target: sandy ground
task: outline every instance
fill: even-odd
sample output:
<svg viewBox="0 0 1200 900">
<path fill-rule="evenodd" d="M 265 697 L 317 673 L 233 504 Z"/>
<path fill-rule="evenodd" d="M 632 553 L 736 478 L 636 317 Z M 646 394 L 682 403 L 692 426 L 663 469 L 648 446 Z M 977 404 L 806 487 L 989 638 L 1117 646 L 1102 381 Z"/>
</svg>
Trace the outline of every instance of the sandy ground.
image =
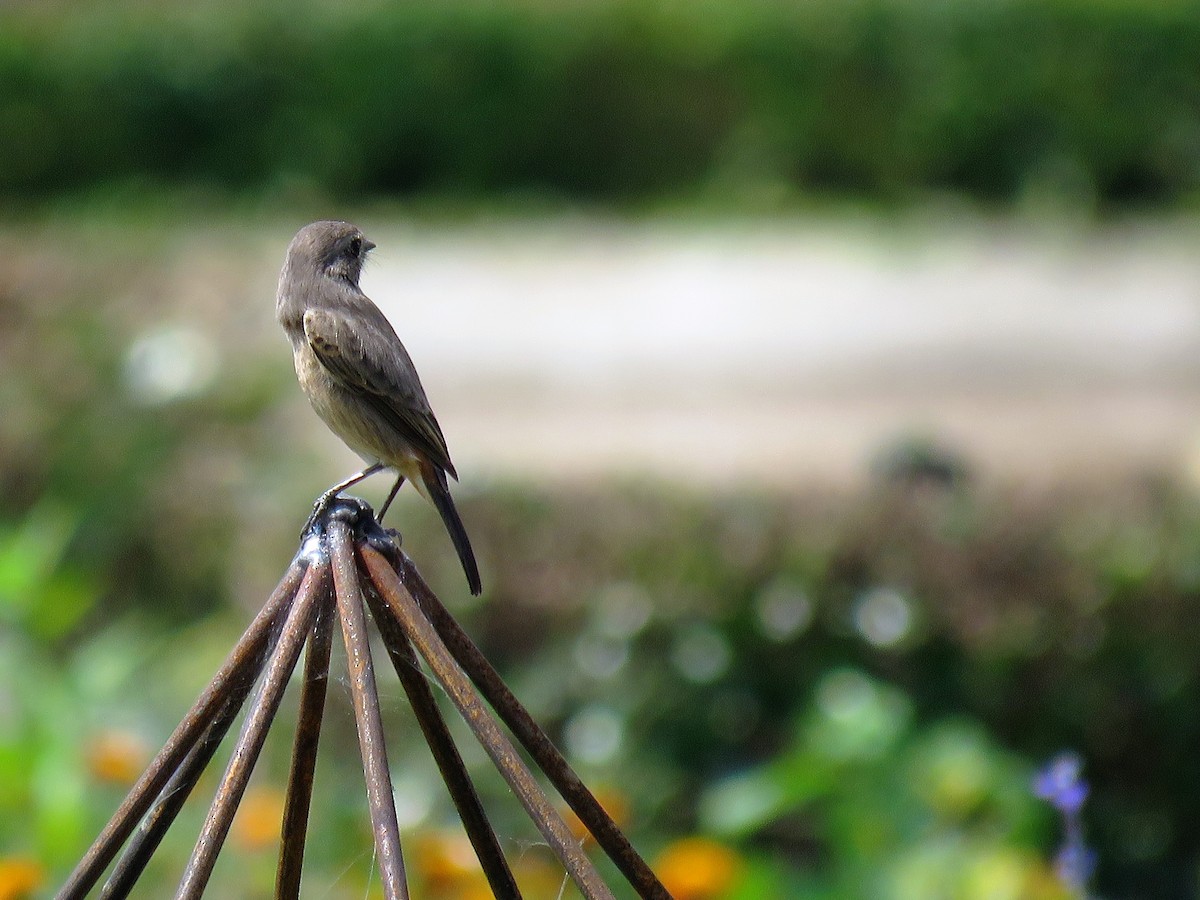
<svg viewBox="0 0 1200 900">
<path fill-rule="evenodd" d="M 918 218 L 839 218 L 751 223 L 617 222 L 582 219 L 434 227 L 406 222 L 367 222 L 378 247 L 362 285 L 387 313 L 414 357 L 461 471 L 483 477 L 581 478 L 616 473 L 771 486 L 860 479 L 883 446 L 916 435 L 964 454 L 978 470 L 1005 478 L 1101 477 L 1146 471 L 1200 473 L 1200 228 L 1188 221 L 1091 226 L 962 218 L 930 213 Z"/>
</svg>

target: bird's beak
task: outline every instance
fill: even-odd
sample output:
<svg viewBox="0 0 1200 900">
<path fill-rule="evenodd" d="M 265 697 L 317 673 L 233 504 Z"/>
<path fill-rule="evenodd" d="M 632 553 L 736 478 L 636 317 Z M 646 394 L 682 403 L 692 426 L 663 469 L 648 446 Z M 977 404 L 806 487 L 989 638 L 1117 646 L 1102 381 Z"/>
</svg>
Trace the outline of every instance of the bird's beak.
<svg viewBox="0 0 1200 900">
<path fill-rule="evenodd" d="M 363 240 L 363 252 L 367 252 L 376 248 L 377 245 L 375 243 L 364 237 Z"/>
</svg>

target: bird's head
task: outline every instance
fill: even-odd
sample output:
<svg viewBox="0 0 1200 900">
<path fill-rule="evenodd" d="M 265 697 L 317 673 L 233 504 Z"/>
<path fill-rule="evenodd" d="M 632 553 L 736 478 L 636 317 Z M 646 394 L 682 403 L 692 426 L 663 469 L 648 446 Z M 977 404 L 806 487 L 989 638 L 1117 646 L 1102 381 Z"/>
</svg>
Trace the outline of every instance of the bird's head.
<svg viewBox="0 0 1200 900">
<path fill-rule="evenodd" d="M 284 271 L 285 279 L 288 275 L 311 278 L 315 274 L 341 279 L 357 287 L 366 255 L 376 245 L 365 237 L 358 227 L 350 223 L 339 221 L 317 221 L 306 226 L 297 233 L 289 246 Z"/>
</svg>

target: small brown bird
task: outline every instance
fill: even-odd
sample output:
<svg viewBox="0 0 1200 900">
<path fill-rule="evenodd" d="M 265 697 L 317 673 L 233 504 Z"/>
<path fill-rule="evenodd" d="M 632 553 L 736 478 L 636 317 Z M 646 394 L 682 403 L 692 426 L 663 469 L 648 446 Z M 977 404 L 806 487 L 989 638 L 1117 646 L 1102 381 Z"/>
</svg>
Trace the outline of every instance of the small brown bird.
<svg viewBox="0 0 1200 900">
<path fill-rule="evenodd" d="M 277 290 L 276 314 L 292 344 L 298 381 L 318 415 L 368 465 L 361 472 L 329 489 L 317 502 L 317 511 L 344 490 L 372 474 L 389 468 L 399 475 L 378 516 L 380 521 L 406 478 L 434 505 L 444 522 L 466 574 L 472 594 L 479 595 L 481 587 L 477 564 L 466 532 L 449 492 L 447 475 L 458 479 L 441 430 L 431 409 L 412 360 L 385 316 L 359 288 L 359 280 L 366 254 L 375 247 L 355 225 L 337 221 L 317 221 L 302 228 L 290 243 Z"/>
</svg>

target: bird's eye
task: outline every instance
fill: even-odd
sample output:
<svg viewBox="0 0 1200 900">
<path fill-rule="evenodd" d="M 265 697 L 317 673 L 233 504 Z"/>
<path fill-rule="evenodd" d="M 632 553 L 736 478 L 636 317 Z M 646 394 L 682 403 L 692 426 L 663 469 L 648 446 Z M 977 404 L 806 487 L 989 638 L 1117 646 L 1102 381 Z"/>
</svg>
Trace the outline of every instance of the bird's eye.
<svg viewBox="0 0 1200 900">
<path fill-rule="evenodd" d="M 358 257 L 362 250 L 362 238 L 356 236 L 350 241 L 349 248 L 350 252 L 353 257 Z"/>
</svg>

